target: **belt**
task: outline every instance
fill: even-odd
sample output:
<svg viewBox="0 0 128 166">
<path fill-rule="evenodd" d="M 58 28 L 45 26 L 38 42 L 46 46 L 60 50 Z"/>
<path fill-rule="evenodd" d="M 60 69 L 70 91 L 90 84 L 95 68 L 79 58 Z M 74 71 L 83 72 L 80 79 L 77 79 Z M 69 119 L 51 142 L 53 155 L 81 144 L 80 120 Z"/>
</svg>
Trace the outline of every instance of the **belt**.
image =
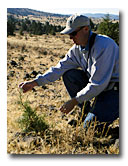
<svg viewBox="0 0 128 166">
<path fill-rule="evenodd" d="M 115 82 L 115 83 L 112 89 L 101 92 L 98 96 L 106 95 L 104 94 L 107 92 L 113 90 L 119 92 L 119 82 Z"/>
<path fill-rule="evenodd" d="M 117 82 L 114 84 L 114 88 L 113 86 L 112 90 L 119 91 L 119 82 Z"/>
</svg>

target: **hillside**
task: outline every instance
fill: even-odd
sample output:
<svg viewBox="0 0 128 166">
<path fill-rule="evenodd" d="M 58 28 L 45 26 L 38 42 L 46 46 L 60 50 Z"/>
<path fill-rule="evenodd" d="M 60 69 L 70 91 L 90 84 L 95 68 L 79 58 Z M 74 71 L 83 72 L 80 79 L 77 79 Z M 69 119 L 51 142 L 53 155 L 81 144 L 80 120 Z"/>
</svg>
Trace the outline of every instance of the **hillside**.
<svg viewBox="0 0 128 166">
<path fill-rule="evenodd" d="M 66 21 L 69 16 L 66 15 L 56 14 L 44 12 L 42 10 L 42 12 L 26 8 L 7 8 L 7 12 L 8 18 L 11 16 L 12 16 L 19 20 L 22 20 L 27 18 L 28 19 L 29 17 L 29 20 L 35 20 L 40 22 L 43 23 L 49 22 L 49 24 L 55 25 L 60 26 L 58 25 L 65 26 L 66 22 Z"/>
<path fill-rule="evenodd" d="M 39 16 L 52 17 L 65 17 L 66 15 L 57 14 L 51 13 L 40 11 L 35 10 L 26 8 L 7 8 L 7 13 L 18 15 L 25 16 L 31 15 L 35 16 Z"/>
<path fill-rule="evenodd" d="M 34 9 L 22 8 L 7 8 L 7 13 L 18 15 L 23 16 L 28 16 L 30 15 L 38 17 L 38 16 L 53 17 L 69 17 L 69 15 L 58 14 L 45 12 L 41 11 L 33 10 Z M 106 15 L 105 14 L 101 13 L 93 13 L 95 14 L 89 13 L 83 13 L 83 15 L 85 15 L 89 17 L 95 19 L 93 18 L 98 19 L 102 18 Z M 115 20 L 119 20 L 119 15 L 110 14 L 110 18 L 114 20 L 115 18 Z"/>
<path fill-rule="evenodd" d="M 106 14 L 98 13 L 93 14 L 89 13 L 86 13 L 82 15 L 85 15 L 91 18 L 98 18 L 96 19 L 100 18 L 104 18 Z M 110 14 L 110 19 L 111 19 L 114 20 L 112 19 L 119 20 L 119 16 L 118 15 Z"/>
</svg>

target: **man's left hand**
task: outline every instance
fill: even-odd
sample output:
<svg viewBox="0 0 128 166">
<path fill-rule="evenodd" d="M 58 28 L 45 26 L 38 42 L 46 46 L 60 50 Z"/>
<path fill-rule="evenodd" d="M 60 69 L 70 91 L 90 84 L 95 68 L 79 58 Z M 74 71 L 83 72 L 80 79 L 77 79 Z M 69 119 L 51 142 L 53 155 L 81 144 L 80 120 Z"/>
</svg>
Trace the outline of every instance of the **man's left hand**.
<svg viewBox="0 0 128 166">
<path fill-rule="evenodd" d="M 68 114 L 74 107 L 74 106 L 78 104 L 77 100 L 74 98 L 70 100 L 63 104 L 63 105 L 60 109 L 61 112 Z"/>
</svg>

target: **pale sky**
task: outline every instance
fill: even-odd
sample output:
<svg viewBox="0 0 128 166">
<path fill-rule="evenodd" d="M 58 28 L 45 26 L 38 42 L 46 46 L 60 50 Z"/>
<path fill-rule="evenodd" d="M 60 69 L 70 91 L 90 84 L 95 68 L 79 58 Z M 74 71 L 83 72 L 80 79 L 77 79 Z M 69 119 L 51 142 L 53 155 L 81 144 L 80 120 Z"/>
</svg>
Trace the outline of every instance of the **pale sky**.
<svg viewBox="0 0 128 166">
<path fill-rule="evenodd" d="M 61 14 L 68 14 L 83 13 L 99 13 L 110 14 L 114 14 L 119 15 L 119 9 L 115 8 L 43 8 L 39 7 L 41 8 L 33 8 L 33 9 L 46 12 Z"/>
</svg>

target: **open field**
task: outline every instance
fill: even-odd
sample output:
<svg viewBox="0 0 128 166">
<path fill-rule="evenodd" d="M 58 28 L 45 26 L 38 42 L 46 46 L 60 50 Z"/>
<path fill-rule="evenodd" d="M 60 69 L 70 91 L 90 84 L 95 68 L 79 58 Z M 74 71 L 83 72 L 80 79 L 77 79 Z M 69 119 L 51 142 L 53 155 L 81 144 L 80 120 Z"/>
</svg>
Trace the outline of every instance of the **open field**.
<svg viewBox="0 0 128 166">
<path fill-rule="evenodd" d="M 10 37 L 10 35 L 7 39 L 8 52 L 7 53 L 7 65 L 8 69 L 7 78 L 8 79 L 7 86 L 8 90 L 7 105 L 8 106 L 7 111 L 7 140 L 7 149 L 8 153 L 15 154 L 119 154 L 119 144 L 118 133 L 113 133 L 118 129 L 119 123 L 119 118 L 114 122 L 110 128 L 114 130 L 108 135 L 104 136 L 103 130 L 99 133 L 93 129 L 95 129 L 95 125 L 90 127 L 87 131 L 84 130 L 81 123 L 75 127 L 68 124 L 70 119 L 74 119 L 78 120 L 78 116 L 80 111 L 79 107 L 75 107 L 72 113 L 66 116 L 61 113 L 59 109 L 62 104 L 69 99 L 69 97 L 63 84 L 62 78 L 61 78 L 55 82 L 50 84 L 43 87 L 37 87 L 32 91 L 22 95 L 23 101 L 28 100 L 32 108 L 36 108 L 36 111 L 39 116 L 45 115 L 45 120 L 49 123 L 49 128 L 44 132 L 40 132 L 36 133 L 34 132 L 24 133 L 19 127 L 17 122 L 18 118 L 22 116 L 23 111 L 19 105 L 20 95 L 18 85 L 23 81 L 30 80 L 35 78 L 34 72 L 36 71 L 39 74 L 44 73 L 51 66 L 56 65 L 59 60 L 64 57 L 64 56 L 73 43 L 70 41 L 69 37 L 65 35 L 61 35 L 57 34 L 56 36 L 49 35 L 35 36 L 30 36 L 26 34 L 25 36 L 21 36 L 17 34 L 16 36 Z"/>
</svg>

